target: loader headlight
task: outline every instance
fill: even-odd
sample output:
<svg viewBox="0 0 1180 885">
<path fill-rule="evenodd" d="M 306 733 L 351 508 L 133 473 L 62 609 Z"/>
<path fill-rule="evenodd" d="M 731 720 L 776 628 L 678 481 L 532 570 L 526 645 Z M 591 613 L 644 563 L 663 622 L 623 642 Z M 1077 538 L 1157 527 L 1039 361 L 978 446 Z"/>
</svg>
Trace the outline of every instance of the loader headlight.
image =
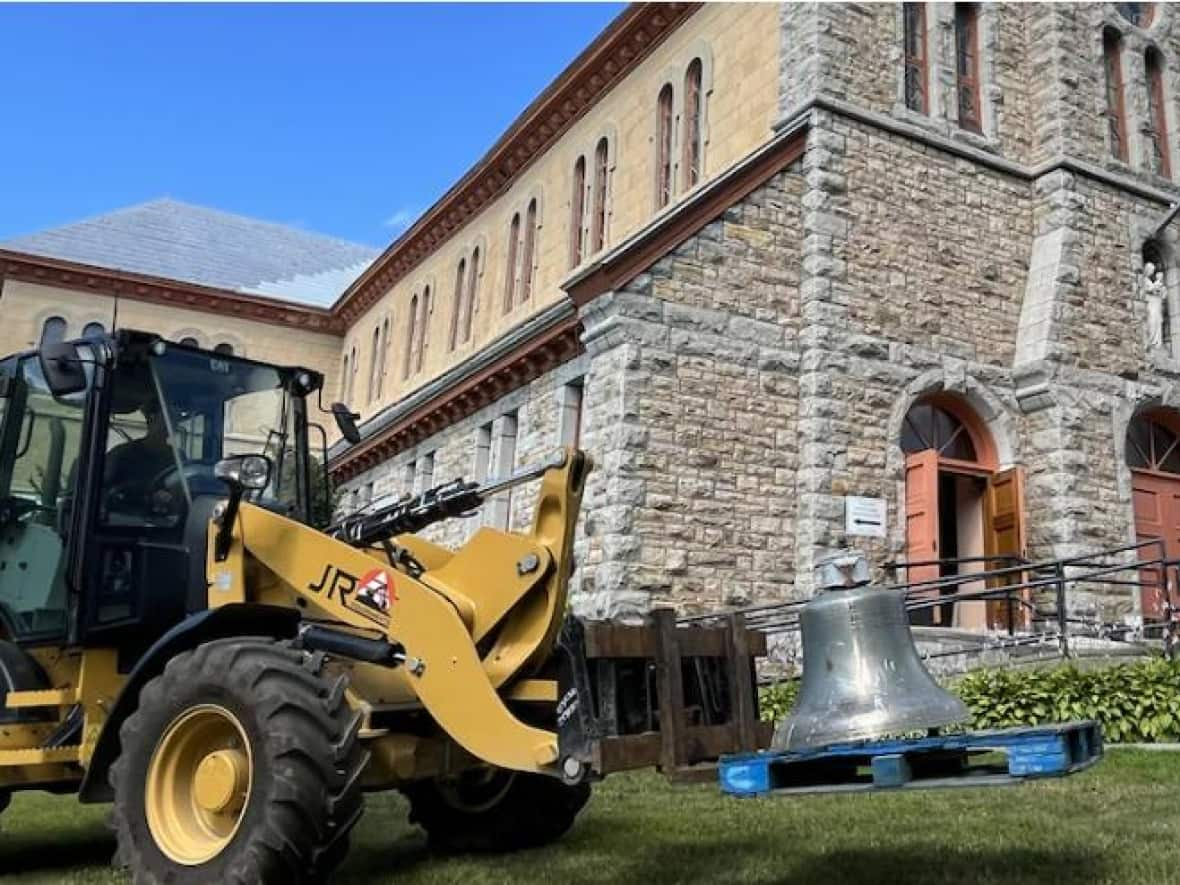
<svg viewBox="0 0 1180 885">
<path fill-rule="evenodd" d="M 233 487 L 249 490 L 263 490 L 269 483 L 272 466 L 269 458 L 261 455 L 244 455 L 227 458 L 217 462 L 214 468 L 214 475 Z"/>
</svg>

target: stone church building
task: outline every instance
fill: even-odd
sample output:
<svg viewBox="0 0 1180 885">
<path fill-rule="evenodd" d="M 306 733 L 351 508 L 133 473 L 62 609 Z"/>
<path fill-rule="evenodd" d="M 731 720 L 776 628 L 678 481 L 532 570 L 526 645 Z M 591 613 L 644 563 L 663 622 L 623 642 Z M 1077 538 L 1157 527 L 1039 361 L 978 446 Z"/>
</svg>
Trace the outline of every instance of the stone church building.
<svg viewBox="0 0 1180 885">
<path fill-rule="evenodd" d="M 1171 223 L 1180 169 L 1180 12 L 1168 4 L 794 4 L 632 5 L 583 52 L 445 195 L 338 294 L 315 333 L 335 336 L 330 384 L 362 417 L 362 443 L 333 448 L 333 468 L 352 507 L 461 475 L 478 480 L 532 462 L 558 443 L 578 443 L 595 457 L 580 537 L 575 606 L 605 616 L 670 603 L 688 612 L 809 594 L 814 561 L 832 548 L 860 546 L 875 563 L 1009 554 L 1048 559 L 1160 537 L 1180 557 L 1180 223 Z M 479 523 L 517 527 L 530 518 L 527 487 L 438 532 L 457 543 Z M 979 629 L 998 625 L 989 603 L 958 605 L 954 624 Z M 1157 615 L 1158 598 L 1129 594 L 1122 615 Z M 849 507 L 868 506 L 870 531 L 850 531 Z M 938 575 L 934 563 L 909 569 L 912 579 Z"/>
</svg>

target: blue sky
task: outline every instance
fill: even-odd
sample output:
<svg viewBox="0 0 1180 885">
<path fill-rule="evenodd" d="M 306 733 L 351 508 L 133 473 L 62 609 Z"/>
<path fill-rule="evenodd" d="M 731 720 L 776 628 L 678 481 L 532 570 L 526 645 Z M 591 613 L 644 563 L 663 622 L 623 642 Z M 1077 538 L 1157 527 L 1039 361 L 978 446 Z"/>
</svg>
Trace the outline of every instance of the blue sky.
<svg viewBox="0 0 1180 885">
<path fill-rule="evenodd" d="M 383 247 L 477 160 L 516 116 L 623 7 L 619 4 L 553 5 L 217 5 L 200 6 L 0 5 L 3 62 L 0 137 L 0 240 L 163 195 Z"/>
</svg>

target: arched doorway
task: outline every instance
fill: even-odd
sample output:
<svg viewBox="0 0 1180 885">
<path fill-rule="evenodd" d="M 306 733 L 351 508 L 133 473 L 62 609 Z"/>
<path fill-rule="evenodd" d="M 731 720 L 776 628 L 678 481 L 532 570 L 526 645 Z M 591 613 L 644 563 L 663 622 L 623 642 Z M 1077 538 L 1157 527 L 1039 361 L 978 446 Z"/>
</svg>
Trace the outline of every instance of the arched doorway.
<svg viewBox="0 0 1180 885">
<path fill-rule="evenodd" d="M 905 561 L 916 564 L 907 568 L 907 581 L 918 582 L 972 573 L 1009 564 L 998 557 L 1024 555 L 1023 481 L 1019 467 L 999 471 L 996 446 L 983 421 L 965 401 L 951 394 L 940 393 L 917 400 L 904 417 L 899 443 L 905 455 Z M 915 624 L 1002 630 L 1016 625 L 1017 614 L 1003 599 L 942 605 L 913 612 Z M 983 589 L 980 583 L 942 589 L 942 594 Z"/>
<path fill-rule="evenodd" d="M 1168 559 L 1180 557 L 1180 415 L 1171 409 L 1149 409 L 1136 415 L 1128 426 L 1124 455 L 1132 474 L 1133 505 L 1137 541 L 1162 540 L 1163 554 Z M 1153 570 L 1144 574 L 1141 592 L 1141 611 L 1145 620 L 1158 619 L 1162 616 L 1163 582 L 1159 571 Z M 1143 550 L 1140 555 L 1144 558 L 1155 558 L 1157 550 Z"/>
</svg>

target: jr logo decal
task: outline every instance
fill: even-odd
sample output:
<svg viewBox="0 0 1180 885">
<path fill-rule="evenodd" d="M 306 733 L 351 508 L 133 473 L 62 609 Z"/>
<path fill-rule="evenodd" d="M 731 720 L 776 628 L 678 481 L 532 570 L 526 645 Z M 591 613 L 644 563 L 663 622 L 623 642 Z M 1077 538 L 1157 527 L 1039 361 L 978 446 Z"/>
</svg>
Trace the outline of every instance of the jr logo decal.
<svg viewBox="0 0 1180 885">
<path fill-rule="evenodd" d="M 396 592 L 392 577 L 386 569 L 374 569 L 364 574 L 360 580 L 329 563 L 317 582 L 309 583 L 308 589 L 329 599 L 337 599 L 347 609 L 384 626 L 388 626 L 389 620 L 388 610 L 390 601 L 396 601 Z"/>
</svg>

